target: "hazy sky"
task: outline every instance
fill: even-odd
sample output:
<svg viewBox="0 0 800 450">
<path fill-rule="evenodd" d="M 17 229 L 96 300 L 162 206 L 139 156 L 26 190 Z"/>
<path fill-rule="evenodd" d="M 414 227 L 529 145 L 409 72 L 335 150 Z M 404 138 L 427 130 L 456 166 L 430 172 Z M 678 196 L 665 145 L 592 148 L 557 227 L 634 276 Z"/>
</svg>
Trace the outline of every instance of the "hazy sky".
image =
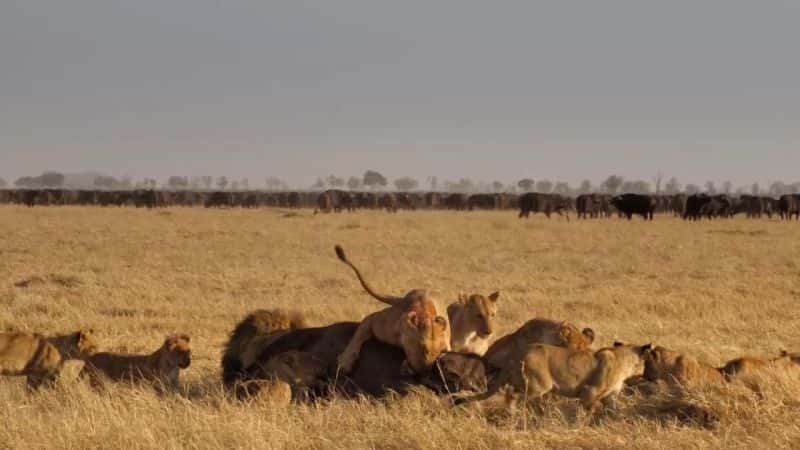
<svg viewBox="0 0 800 450">
<path fill-rule="evenodd" d="M 273 174 L 306 186 L 318 175 L 352 175 L 373 167 L 390 177 L 405 175 L 511 181 L 526 176 L 577 182 L 584 178 L 599 180 L 611 173 L 650 180 L 659 170 L 688 182 L 729 179 L 737 183 L 800 180 L 800 3 L 796 0 L 545 1 L 411 0 L 264 1 L 148 0 L 3 0 L 0 4 L 0 176 L 9 179 L 50 169 L 72 172 L 92 170 L 133 177 L 208 174 L 250 178 L 252 186 Z"/>
</svg>

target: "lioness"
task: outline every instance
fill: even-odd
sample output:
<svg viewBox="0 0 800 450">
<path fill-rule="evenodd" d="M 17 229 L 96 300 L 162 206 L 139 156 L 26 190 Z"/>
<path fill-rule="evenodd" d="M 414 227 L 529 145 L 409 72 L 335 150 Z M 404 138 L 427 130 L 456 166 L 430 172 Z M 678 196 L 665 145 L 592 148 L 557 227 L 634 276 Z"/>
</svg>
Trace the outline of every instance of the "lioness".
<svg viewBox="0 0 800 450">
<path fill-rule="evenodd" d="M 505 368 L 509 362 L 515 363 L 520 361 L 528 351 L 531 345 L 538 344 L 545 344 L 569 348 L 577 350 L 589 350 L 595 338 L 595 332 L 589 327 L 580 332 L 573 324 L 565 322 L 559 322 L 546 319 L 534 319 L 527 322 L 514 332 L 501 338 L 491 345 L 483 358 L 489 366 L 500 369 Z"/>
<path fill-rule="evenodd" d="M 699 383 L 721 383 L 725 380 L 719 369 L 698 361 L 696 358 L 686 355 L 659 346 L 650 350 L 646 356 L 644 377 L 647 381 L 654 382 L 661 380 L 674 384 Z"/>
<path fill-rule="evenodd" d="M 74 359 L 85 359 L 94 353 L 97 348 L 93 330 L 85 329 L 70 334 L 47 337 L 41 335 L 29 333 L 0 333 L 0 375 L 26 376 L 28 387 L 35 389 L 44 384 L 52 384 L 60 374 L 65 360 Z"/>
<path fill-rule="evenodd" d="M 255 362 L 262 350 L 268 346 L 273 340 L 289 331 L 306 328 L 306 321 L 302 314 L 296 311 L 289 311 L 281 309 L 261 310 L 253 312 L 245 317 L 233 330 L 223 352 L 222 363 L 223 384 L 230 386 L 241 378 L 242 372 Z"/>
<path fill-rule="evenodd" d="M 635 346 L 615 343 L 614 347 L 601 349 L 597 351 L 572 349 L 548 345 L 534 344 L 516 368 L 506 368 L 491 382 L 487 392 L 469 400 L 483 400 L 495 395 L 501 387 L 510 381 L 516 392 L 525 395 L 528 402 L 535 403 L 548 393 L 575 398 L 580 398 L 582 406 L 591 414 L 595 411 L 599 402 L 605 403 L 622 390 L 626 379 L 642 373 L 644 369 L 644 358 L 651 345 Z"/>
<path fill-rule="evenodd" d="M 494 328 L 494 319 L 496 315 L 496 304 L 500 294 L 496 291 L 487 297 L 477 294 L 468 296 L 463 294 L 459 295 L 459 301 L 450 305 L 447 310 L 451 328 L 451 349 L 456 352 L 473 353 L 480 356 L 484 355 L 488 349 Z"/>
<path fill-rule="evenodd" d="M 188 368 L 191 362 L 190 337 L 182 334 L 167 337 L 161 347 L 150 355 L 134 355 L 105 353 L 98 353 L 87 359 L 84 367 L 81 372 L 81 376 L 88 376 L 93 387 L 103 387 L 103 377 L 114 381 L 145 382 L 156 383 L 160 387 L 175 389 L 179 388 L 179 370 Z"/>
<path fill-rule="evenodd" d="M 779 357 L 768 360 L 759 358 L 747 357 L 738 358 L 730 361 L 719 370 L 728 381 L 741 377 L 749 377 L 757 375 L 766 370 L 783 370 L 800 371 L 800 354 L 791 354 L 783 350 Z"/>
<path fill-rule="evenodd" d="M 441 353 L 450 349 L 450 330 L 447 319 L 438 313 L 435 303 L 424 290 L 412 290 L 403 297 L 396 297 L 377 294 L 364 279 L 358 269 L 348 260 L 342 247 L 337 245 L 335 248 L 338 258 L 353 270 L 365 291 L 376 299 L 391 306 L 390 307 L 369 315 L 362 320 L 355 334 L 338 358 L 339 368 L 345 373 L 349 373 L 357 360 L 361 348 L 366 341 L 373 338 L 385 343 L 402 347 L 405 353 L 407 368 L 415 372 L 421 372 L 432 366 Z"/>
</svg>

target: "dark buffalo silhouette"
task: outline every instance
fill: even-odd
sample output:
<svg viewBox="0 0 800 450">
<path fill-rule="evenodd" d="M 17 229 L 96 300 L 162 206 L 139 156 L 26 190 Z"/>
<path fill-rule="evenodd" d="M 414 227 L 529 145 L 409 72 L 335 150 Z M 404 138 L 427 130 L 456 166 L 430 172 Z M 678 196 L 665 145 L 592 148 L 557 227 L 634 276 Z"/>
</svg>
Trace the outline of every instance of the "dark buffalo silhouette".
<svg viewBox="0 0 800 450">
<path fill-rule="evenodd" d="M 531 213 L 544 213 L 549 219 L 553 212 L 565 216 L 569 220 L 568 212 L 571 207 L 571 200 L 567 197 L 557 194 L 533 193 L 527 193 L 519 196 L 519 206 L 520 212 L 518 218 L 528 218 Z"/>
<path fill-rule="evenodd" d="M 653 220 L 656 207 L 656 201 L 651 195 L 635 194 L 623 194 L 612 198 L 610 203 L 622 214 L 631 221 L 633 214 L 640 215 L 646 220 Z"/>
</svg>

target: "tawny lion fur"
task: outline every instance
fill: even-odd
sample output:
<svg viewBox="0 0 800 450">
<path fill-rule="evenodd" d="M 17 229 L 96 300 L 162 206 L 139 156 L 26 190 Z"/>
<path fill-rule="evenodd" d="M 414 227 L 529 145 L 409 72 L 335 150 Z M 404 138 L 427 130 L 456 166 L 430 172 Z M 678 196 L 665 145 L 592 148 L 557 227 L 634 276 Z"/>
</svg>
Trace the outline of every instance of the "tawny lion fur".
<svg viewBox="0 0 800 450">
<path fill-rule="evenodd" d="M 26 376 L 28 386 L 35 389 L 44 384 L 53 384 L 60 374 L 65 361 L 71 359 L 84 359 L 94 353 L 97 347 L 93 331 L 86 329 L 69 334 L 46 337 L 38 334 L 18 332 L 0 334 L 0 374 L 11 376 Z"/>
<path fill-rule="evenodd" d="M 487 297 L 479 294 L 469 295 L 460 294 L 458 302 L 451 304 L 447 309 L 451 330 L 451 350 L 456 352 L 471 353 L 481 356 L 485 354 L 488 349 L 494 332 L 497 309 L 497 301 L 499 297 L 499 292 L 494 292 Z"/>
<path fill-rule="evenodd" d="M 338 258 L 353 270 L 366 292 L 376 299 L 388 305 L 388 308 L 369 315 L 363 319 L 353 337 L 338 358 L 339 368 L 345 373 L 351 372 L 357 360 L 363 344 L 373 338 L 385 343 L 402 347 L 405 353 L 407 368 L 415 372 L 421 372 L 432 366 L 441 353 L 450 349 L 450 329 L 447 319 L 437 311 L 436 302 L 423 290 L 411 290 L 403 298 L 377 294 L 364 279 L 360 272 L 348 259 L 340 246 L 335 247 Z"/>
</svg>

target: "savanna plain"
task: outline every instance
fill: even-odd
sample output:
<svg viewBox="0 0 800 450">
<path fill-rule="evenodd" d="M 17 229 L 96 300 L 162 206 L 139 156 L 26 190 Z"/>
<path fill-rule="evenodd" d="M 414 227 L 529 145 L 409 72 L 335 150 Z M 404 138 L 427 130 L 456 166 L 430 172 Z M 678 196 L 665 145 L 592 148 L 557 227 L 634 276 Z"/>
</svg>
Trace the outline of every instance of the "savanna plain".
<svg viewBox="0 0 800 450">
<path fill-rule="evenodd" d="M 456 407 L 422 390 L 405 398 L 338 400 L 281 408 L 229 399 L 221 388 L 219 363 L 222 346 L 236 322 L 255 308 L 283 307 L 303 311 L 312 325 L 359 319 L 383 306 L 366 295 L 334 254 L 333 246 L 340 243 L 380 291 L 401 294 L 413 287 L 425 287 L 444 302 L 454 302 L 460 292 L 488 294 L 499 289 L 497 336 L 503 336 L 534 316 L 564 320 L 596 330 L 598 347 L 618 340 L 637 344 L 652 343 L 685 352 L 716 366 L 741 355 L 772 357 L 782 349 L 800 352 L 800 223 L 771 220 L 734 219 L 687 223 L 669 216 L 657 216 L 655 222 L 610 220 L 517 219 L 515 212 L 368 212 L 316 215 L 307 210 L 213 210 L 182 208 L 152 210 L 59 207 L 31 208 L 0 207 L 0 326 L 5 331 L 67 332 L 82 327 L 94 328 L 102 351 L 148 353 L 158 348 L 167 333 L 182 332 L 192 335 L 193 365 L 182 373 L 183 392 L 164 396 L 146 389 L 114 385 L 99 393 L 75 377 L 80 362 L 69 365 L 56 388 L 28 394 L 21 378 L 0 378 L 0 448 L 118 448 L 343 448 L 800 448 L 800 380 L 776 378 L 760 387 L 760 393 L 739 385 L 697 388 L 685 395 L 720 416 L 716 429 L 680 424 L 648 413 L 648 399 L 636 394 L 621 397 L 615 413 L 591 421 L 572 400 L 552 400 L 542 415 L 523 408 L 505 415 L 485 408 Z"/>
</svg>

